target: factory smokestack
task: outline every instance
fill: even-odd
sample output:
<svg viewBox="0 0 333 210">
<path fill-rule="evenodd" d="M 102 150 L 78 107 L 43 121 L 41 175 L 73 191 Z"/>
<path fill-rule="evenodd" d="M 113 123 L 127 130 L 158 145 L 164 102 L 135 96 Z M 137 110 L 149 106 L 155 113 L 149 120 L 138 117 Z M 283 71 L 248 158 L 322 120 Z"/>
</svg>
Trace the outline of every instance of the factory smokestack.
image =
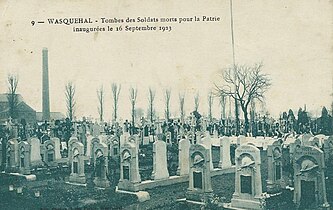
<svg viewBox="0 0 333 210">
<path fill-rule="evenodd" d="M 42 53 L 42 66 L 43 70 L 42 75 L 42 119 L 48 121 L 50 120 L 50 111 L 49 92 L 49 85 L 48 66 L 48 50 L 47 48 L 43 48 Z"/>
</svg>

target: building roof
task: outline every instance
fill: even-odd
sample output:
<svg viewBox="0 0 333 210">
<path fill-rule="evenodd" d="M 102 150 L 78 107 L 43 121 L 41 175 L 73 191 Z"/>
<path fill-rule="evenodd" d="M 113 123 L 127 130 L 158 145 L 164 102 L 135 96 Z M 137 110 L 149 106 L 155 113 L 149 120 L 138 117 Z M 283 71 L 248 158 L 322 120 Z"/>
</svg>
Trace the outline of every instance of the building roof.
<svg viewBox="0 0 333 210">
<path fill-rule="evenodd" d="M 7 104 L 8 100 L 8 95 L 10 94 L 6 93 L 2 93 L 4 94 L 0 94 L 0 102 L 6 102 Z M 16 94 L 18 99 L 18 103 L 22 102 L 23 101 L 24 101 L 23 97 L 19 94 Z"/>
</svg>

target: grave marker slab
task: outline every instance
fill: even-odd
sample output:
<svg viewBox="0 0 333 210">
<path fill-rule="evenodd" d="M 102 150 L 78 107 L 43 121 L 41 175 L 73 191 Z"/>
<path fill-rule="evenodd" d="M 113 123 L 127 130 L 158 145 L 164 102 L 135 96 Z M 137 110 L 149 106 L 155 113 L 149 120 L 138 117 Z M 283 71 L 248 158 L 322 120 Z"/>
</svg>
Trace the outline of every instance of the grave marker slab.
<svg viewBox="0 0 333 210">
<path fill-rule="evenodd" d="M 79 183 L 83 184 L 86 183 L 86 179 L 84 171 L 84 145 L 76 139 L 72 139 L 72 142 L 69 143 L 69 157 L 70 161 L 71 173 L 69 178 L 69 182 L 75 183 Z"/>
<path fill-rule="evenodd" d="M 329 205 L 327 201 L 324 170 L 325 168 L 324 153 L 318 148 L 311 146 L 302 146 L 295 149 L 294 159 L 294 163 L 293 161 L 295 171 L 294 176 L 294 202 L 298 208 L 312 208 L 314 209 L 320 207 L 323 209 L 330 209 Z"/>
<path fill-rule="evenodd" d="M 167 149 L 166 144 L 164 141 L 158 140 L 153 144 L 153 166 L 152 179 L 157 180 L 163 179 L 167 179 L 169 177 L 169 173 L 167 167 Z"/>
<path fill-rule="evenodd" d="M 189 187 L 186 193 L 186 200 L 191 201 L 203 202 L 206 203 L 212 196 L 213 191 L 211 186 L 210 163 L 210 153 L 209 149 L 206 145 L 200 144 L 193 144 L 190 146 L 189 157 L 190 161 L 189 178 Z"/>
<path fill-rule="evenodd" d="M 220 139 L 220 156 L 219 167 L 223 169 L 226 168 L 230 168 L 232 164 L 231 165 L 230 150 L 230 138 L 225 136 Z"/>
<path fill-rule="evenodd" d="M 95 174 L 93 182 L 95 183 L 95 186 L 103 188 L 107 188 L 110 187 L 110 183 L 106 176 L 108 169 L 107 147 L 107 145 L 103 143 L 97 142 L 93 144 L 93 152 L 94 156 L 93 157 L 95 170 Z"/>
<path fill-rule="evenodd" d="M 262 209 L 261 200 L 263 199 L 262 194 L 261 172 L 260 167 L 261 163 L 260 154 L 260 150 L 256 147 L 252 145 L 240 145 L 235 152 L 236 165 L 235 182 L 235 191 L 231 200 L 231 206 L 235 208 L 252 209 Z"/>
<path fill-rule="evenodd" d="M 27 175 L 31 173 L 30 171 L 31 161 L 30 163 L 31 157 L 31 147 L 29 143 L 25 141 L 22 141 L 18 144 L 19 148 L 19 154 L 18 152 L 19 158 L 19 170 L 21 174 L 27 174 Z"/>
<path fill-rule="evenodd" d="M 268 161 L 268 171 L 267 188 L 267 192 L 271 194 L 277 193 L 281 191 L 282 186 L 281 185 L 283 180 L 282 179 L 282 145 L 280 140 L 275 140 L 272 145 L 268 145 L 267 153 Z"/>
<path fill-rule="evenodd" d="M 189 161 L 188 157 L 189 157 L 190 142 L 186 139 L 183 139 L 179 141 L 179 165 L 177 171 L 177 175 L 183 176 L 184 175 L 188 175 L 189 173 Z"/>
<path fill-rule="evenodd" d="M 139 172 L 138 152 L 135 144 L 130 142 L 125 143 L 122 147 L 121 145 L 120 154 L 120 177 L 118 185 L 118 189 L 122 190 L 131 191 L 138 191 L 138 189 L 135 185 L 141 182 L 141 178 Z"/>
</svg>

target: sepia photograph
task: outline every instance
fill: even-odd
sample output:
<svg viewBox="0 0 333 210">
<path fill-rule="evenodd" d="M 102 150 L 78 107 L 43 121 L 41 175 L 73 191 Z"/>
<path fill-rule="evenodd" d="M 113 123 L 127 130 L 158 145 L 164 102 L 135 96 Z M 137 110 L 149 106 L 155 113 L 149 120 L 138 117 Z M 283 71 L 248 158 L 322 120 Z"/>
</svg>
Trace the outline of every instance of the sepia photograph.
<svg viewBox="0 0 333 210">
<path fill-rule="evenodd" d="M 38 209 L 43 210 L 91 209 L 210 210 L 220 209 L 241 210 L 329 210 L 333 208 L 333 0 L 289 1 L 241 0 L 144 0 L 57 0 L 0 0 L 0 210 Z"/>
</svg>

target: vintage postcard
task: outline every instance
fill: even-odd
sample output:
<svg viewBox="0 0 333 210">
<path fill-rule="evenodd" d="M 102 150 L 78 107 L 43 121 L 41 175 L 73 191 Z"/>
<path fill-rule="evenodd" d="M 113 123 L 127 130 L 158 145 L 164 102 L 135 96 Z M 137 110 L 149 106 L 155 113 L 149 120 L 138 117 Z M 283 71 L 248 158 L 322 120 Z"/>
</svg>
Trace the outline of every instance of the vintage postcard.
<svg viewBox="0 0 333 210">
<path fill-rule="evenodd" d="M 330 209 L 333 203 L 333 3 L 329 0 L 294 1 L 234 0 L 145 0 L 54 0 L 0 0 L 0 161 L 1 165 L 0 184 L 0 209 Z"/>
</svg>

